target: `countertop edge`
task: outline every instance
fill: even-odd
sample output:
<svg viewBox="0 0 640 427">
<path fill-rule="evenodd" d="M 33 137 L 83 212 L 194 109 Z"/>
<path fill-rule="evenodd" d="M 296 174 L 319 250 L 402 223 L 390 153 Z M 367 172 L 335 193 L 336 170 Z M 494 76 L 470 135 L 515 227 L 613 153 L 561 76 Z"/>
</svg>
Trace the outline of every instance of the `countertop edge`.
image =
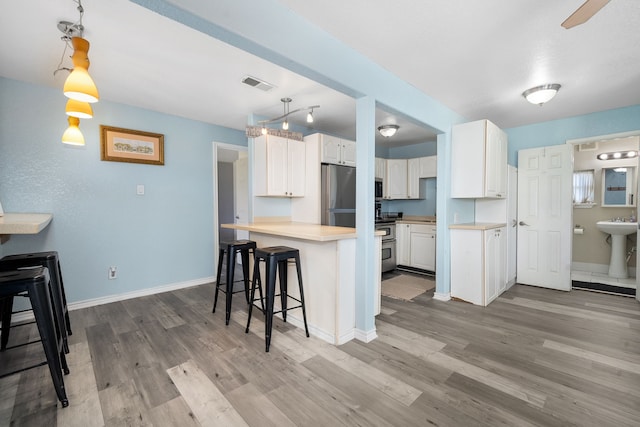
<svg viewBox="0 0 640 427">
<path fill-rule="evenodd" d="M 505 227 L 507 223 L 496 223 L 481 222 L 477 223 L 469 223 L 453 224 L 449 225 L 449 229 L 470 230 L 487 230 Z"/>
<path fill-rule="evenodd" d="M 17 213 L 5 212 L 0 218 L 0 235 L 25 234 L 37 234 L 49 225 L 53 217 L 53 215 L 49 213 Z"/>
<path fill-rule="evenodd" d="M 357 238 L 357 233 L 356 229 L 347 227 L 338 227 L 304 223 L 290 222 L 276 222 L 274 223 L 233 224 L 221 224 L 222 228 L 234 229 L 270 235 L 320 242 L 327 242 L 348 239 L 353 239 Z M 380 231 L 373 234 L 379 237 L 385 233 Z"/>
</svg>

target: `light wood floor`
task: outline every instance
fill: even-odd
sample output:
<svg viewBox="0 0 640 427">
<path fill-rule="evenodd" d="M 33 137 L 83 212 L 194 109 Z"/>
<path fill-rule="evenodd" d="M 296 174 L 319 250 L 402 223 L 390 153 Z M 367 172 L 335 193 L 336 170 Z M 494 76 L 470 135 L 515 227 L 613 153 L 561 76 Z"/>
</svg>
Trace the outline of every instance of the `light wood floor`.
<svg viewBox="0 0 640 427">
<path fill-rule="evenodd" d="M 566 293 L 517 285 L 485 309 L 460 302 L 432 301 L 433 290 L 409 302 L 383 298 L 383 312 L 376 321 L 379 338 L 370 343 L 352 341 L 339 347 L 331 346 L 277 320 L 270 353 L 264 353 L 263 323 L 255 316 L 250 334 L 244 334 L 245 310 L 237 294 L 231 325 L 224 327 L 224 307 L 211 314 L 213 285 L 207 285 L 70 312 L 74 331 L 69 359 L 71 372 L 65 379 L 71 406 L 59 408 L 46 366 L 0 379 L 0 425 L 95 426 L 151 425 L 158 426 L 341 426 L 640 426 L 640 305 L 634 299 L 580 291 Z M 42 358 L 39 344 L 0 355 L 2 369 Z M 11 340 L 21 340 L 34 331 L 30 326 L 12 331 Z"/>
</svg>

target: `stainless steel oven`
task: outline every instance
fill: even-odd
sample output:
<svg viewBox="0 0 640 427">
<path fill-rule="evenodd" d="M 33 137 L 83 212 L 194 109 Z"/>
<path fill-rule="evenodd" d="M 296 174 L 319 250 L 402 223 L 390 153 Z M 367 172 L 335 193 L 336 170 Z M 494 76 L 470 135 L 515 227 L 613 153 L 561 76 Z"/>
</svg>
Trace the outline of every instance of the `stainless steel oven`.
<svg viewBox="0 0 640 427">
<path fill-rule="evenodd" d="M 382 270 L 383 273 L 396 269 L 396 227 L 395 222 L 380 222 L 375 225 L 376 231 L 384 231 L 385 233 L 382 237 L 382 248 L 381 252 Z"/>
</svg>

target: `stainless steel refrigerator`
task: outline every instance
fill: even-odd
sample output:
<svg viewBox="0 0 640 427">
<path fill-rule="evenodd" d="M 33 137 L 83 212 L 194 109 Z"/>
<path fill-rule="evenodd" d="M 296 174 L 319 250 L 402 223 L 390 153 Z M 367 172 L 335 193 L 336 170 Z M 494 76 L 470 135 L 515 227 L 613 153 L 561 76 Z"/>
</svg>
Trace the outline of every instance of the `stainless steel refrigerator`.
<svg viewBox="0 0 640 427">
<path fill-rule="evenodd" d="M 322 211 L 321 220 L 323 225 L 341 226 L 348 227 L 355 227 L 356 203 L 356 168 L 344 166 L 328 164 L 322 164 L 321 169 L 321 193 L 322 197 L 321 202 L 321 207 Z"/>
</svg>

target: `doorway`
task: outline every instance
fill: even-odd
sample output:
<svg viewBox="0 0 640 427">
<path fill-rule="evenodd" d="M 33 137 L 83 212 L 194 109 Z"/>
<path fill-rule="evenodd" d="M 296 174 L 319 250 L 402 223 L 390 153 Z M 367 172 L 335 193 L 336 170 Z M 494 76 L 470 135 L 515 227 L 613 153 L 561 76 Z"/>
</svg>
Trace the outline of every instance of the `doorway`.
<svg viewBox="0 0 640 427">
<path fill-rule="evenodd" d="M 223 228 L 220 224 L 235 223 L 248 223 L 249 209 L 248 168 L 248 147 L 213 142 L 213 196 L 214 206 L 213 213 L 214 231 L 213 235 L 214 247 L 214 272 L 218 267 L 218 249 L 221 242 L 248 238 L 248 232 Z M 237 272 L 243 269 L 236 269 Z"/>
</svg>

